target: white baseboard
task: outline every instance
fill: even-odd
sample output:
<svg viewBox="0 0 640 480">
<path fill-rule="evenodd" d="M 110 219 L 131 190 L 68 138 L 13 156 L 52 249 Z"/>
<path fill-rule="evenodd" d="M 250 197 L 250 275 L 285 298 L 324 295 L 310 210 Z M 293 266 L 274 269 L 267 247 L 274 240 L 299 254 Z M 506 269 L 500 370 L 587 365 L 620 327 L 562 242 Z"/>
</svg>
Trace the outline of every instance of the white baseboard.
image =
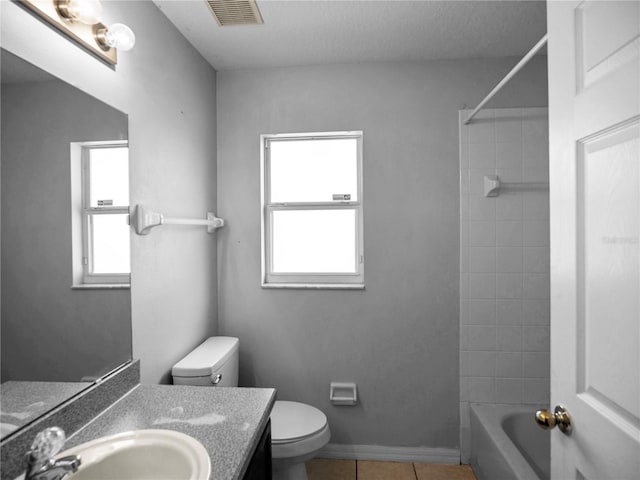
<svg viewBox="0 0 640 480">
<path fill-rule="evenodd" d="M 460 464 L 460 451 L 457 449 L 439 448 L 417 447 L 401 447 L 389 446 L 337 444 L 329 443 L 315 456 L 321 458 L 356 460 L 391 461 L 404 462 L 431 463 Z"/>
</svg>

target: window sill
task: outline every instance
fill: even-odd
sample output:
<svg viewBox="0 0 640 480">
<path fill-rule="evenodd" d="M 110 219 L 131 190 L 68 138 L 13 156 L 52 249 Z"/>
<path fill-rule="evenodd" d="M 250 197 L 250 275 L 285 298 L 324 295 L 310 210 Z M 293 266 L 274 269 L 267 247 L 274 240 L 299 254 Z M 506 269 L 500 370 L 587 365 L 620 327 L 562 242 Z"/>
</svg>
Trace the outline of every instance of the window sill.
<svg viewBox="0 0 640 480">
<path fill-rule="evenodd" d="M 86 284 L 72 285 L 71 288 L 73 290 L 105 290 L 126 289 L 130 289 L 130 284 Z"/>
<path fill-rule="evenodd" d="M 268 289 L 295 289 L 318 290 L 365 290 L 365 284 L 291 284 L 279 283 L 281 284 L 273 283 L 263 283 L 261 288 Z"/>
</svg>

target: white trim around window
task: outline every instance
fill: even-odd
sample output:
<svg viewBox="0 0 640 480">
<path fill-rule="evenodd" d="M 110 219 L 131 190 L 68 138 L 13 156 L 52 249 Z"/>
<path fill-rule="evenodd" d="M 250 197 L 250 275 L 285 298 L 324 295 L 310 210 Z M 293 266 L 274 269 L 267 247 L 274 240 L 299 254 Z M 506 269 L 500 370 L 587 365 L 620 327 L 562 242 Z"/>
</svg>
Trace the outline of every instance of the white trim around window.
<svg viewBox="0 0 640 480">
<path fill-rule="evenodd" d="M 98 273 L 94 272 L 93 243 L 92 235 L 94 230 L 93 225 L 98 216 L 108 215 L 112 216 L 116 215 L 121 217 L 124 222 L 129 216 L 129 205 L 109 205 L 92 206 L 90 198 L 91 192 L 91 177 L 89 156 L 91 151 L 102 148 L 127 148 L 129 144 L 125 141 L 111 141 L 109 142 L 73 142 L 70 146 L 71 165 L 72 241 L 73 262 L 72 269 L 72 289 L 119 288 L 130 288 L 130 272 L 110 272 Z"/>
<path fill-rule="evenodd" d="M 261 232 L 262 288 L 333 289 L 364 289 L 363 211 L 363 131 L 346 131 L 342 132 L 327 132 L 260 135 L 261 165 Z M 316 141 L 315 145 L 322 145 L 323 140 L 346 140 L 350 146 L 345 154 L 345 162 L 355 162 L 343 182 L 335 177 L 343 174 L 339 167 L 334 171 L 336 160 L 324 162 L 322 158 L 316 158 L 302 185 L 317 174 L 317 178 L 329 178 L 337 184 L 350 185 L 345 191 L 330 191 L 333 186 L 326 186 L 327 191 L 318 196 L 304 193 L 282 194 L 272 192 L 273 146 L 279 142 L 293 142 Z M 287 261 L 278 262 L 274 258 L 291 247 L 302 252 Z M 313 188 L 323 190 L 322 179 Z M 297 182 L 294 174 L 288 181 Z M 277 189 L 282 189 L 283 182 L 279 181 Z M 299 196 L 308 197 L 300 201 Z"/>
</svg>

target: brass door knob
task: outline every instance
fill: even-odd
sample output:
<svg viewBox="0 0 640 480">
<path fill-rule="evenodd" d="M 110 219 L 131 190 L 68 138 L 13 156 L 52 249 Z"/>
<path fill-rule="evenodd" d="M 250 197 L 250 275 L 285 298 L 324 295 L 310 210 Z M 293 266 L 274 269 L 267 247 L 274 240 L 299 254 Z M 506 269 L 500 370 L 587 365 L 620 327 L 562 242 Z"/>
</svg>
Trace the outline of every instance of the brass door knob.
<svg viewBox="0 0 640 480">
<path fill-rule="evenodd" d="M 570 434 L 572 429 L 572 424 L 570 415 L 566 408 L 562 404 L 555 407 L 553 414 L 547 410 L 538 410 L 535 414 L 535 419 L 538 426 L 546 430 L 552 429 L 557 425 L 562 433 Z"/>
</svg>

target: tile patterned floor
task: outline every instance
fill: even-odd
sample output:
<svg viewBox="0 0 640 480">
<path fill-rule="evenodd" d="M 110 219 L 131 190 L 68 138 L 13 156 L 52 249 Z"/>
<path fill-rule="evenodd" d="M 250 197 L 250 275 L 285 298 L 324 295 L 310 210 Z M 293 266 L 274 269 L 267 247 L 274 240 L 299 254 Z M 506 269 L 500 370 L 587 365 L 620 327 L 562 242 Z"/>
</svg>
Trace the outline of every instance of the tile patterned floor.
<svg viewBox="0 0 640 480">
<path fill-rule="evenodd" d="M 411 463 L 344 460 L 324 459 L 314 459 L 306 463 L 307 471 L 309 480 L 477 480 L 469 465 L 456 465 Z"/>
</svg>

